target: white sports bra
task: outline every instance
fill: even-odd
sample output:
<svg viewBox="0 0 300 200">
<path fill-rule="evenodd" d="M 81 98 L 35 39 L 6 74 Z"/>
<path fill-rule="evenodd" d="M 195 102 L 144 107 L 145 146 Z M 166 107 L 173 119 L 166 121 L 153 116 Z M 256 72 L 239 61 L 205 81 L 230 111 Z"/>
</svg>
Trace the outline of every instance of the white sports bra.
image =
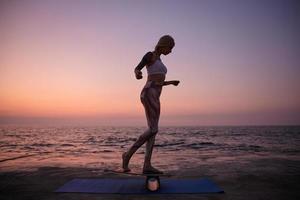
<svg viewBox="0 0 300 200">
<path fill-rule="evenodd" d="M 164 76 L 167 72 L 167 69 L 165 65 L 164 65 L 160 59 L 157 59 L 153 64 L 146 67 L 147 69 L 147 71 L 148 75 L 157 74 L 164 74 Z"/>
</svg>

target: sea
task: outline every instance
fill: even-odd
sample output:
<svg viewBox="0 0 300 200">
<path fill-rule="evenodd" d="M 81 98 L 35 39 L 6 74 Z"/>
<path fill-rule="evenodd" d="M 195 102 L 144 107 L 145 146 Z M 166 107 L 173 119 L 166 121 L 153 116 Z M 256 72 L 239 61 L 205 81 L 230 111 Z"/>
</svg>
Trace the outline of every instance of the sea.
<svg viewBox="0 0 300 200">
<path fill-rule="evenodd" d="M 55 127 L 41 126 L 26 126 L 0 125 L 0 172 L 13 171 L 26 171 L 35 170 L 42 167 L 58 167 L 62 168 L 75 167 L 80 167 L 98 170 L 100 171 L 121 166 L 121 154 L 129 148 L 134 142 L 147 128 L 143 127 L 95 126 L 96 127 L 72 126 L 59 126 Z M 203 165 L 208 166 L 221 165 L 225 163 L 239 163 L 248 162 L 254 159 L 284 159 L 300 161 L 300 126 L 186 126 L 174 127 L 160 127 L 159 132 L 157 135 L 152 157 L 152 165 L 160 169 L 168 171 L 173 171 L 192 168 Z M 130 168 L 140 169 L 143 165 L 145 150 L 145 144 L 136 153 L 132 158 L 130 162 Z"/>
</svg>

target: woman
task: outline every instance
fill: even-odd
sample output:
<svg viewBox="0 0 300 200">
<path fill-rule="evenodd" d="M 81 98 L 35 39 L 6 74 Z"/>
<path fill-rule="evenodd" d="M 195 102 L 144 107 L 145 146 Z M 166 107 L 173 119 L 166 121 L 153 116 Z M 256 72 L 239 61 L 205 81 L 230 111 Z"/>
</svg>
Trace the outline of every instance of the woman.
<svg viewBox="0 0 300 200">
<path fill-rule="evenodd" d="M 172 49 L 175 45 L 174 39 L 170 35 L 166 35 L 161 37 L 156 46 L 154 51 L 146 53 L 134 71 L 137 79 L 142 79 L 142 73 L 141 71 L 144 66 L 146 66 L 148 74 L 147 81 L 140 95 L 141 101 L 144 107 L 147 120 L 148 128 L 135 142 L 129 149 L 127 152 L 123 153 L 122 158 L 123 161 L 122 166 L 124 172 L 129 172 L 130 170 L 128 166 L 130 159 L 135 152 L 146 142 L 146 149 L 144 165 L 143 169 L 143 173 L 147 174 L 158 173 L 163 173 L 151 165 L 151 158 L 156 135 L 158 131 L 158 125 L 160 113 L 160 95 L 162 90 L 162 86 L 170 85 L 172 84 L 176 86 L 180 83 L 178 80 L 169 81 L 165 81 L 165 77 L 167 72 L 167 68 L 162 62 L 160 58 L 160 54 L 167 55 L 172 52 Z"/>
</svg>

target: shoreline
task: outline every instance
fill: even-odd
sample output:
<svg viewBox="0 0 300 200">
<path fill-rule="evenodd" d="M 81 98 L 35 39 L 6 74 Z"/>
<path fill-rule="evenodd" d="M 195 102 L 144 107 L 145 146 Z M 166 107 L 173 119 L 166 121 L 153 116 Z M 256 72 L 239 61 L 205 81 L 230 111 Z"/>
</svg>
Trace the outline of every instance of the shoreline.
<svg viewBox="0 0 300 200">
<path fill-rule="evenodd" d="M 133 199 L 168 199 L 168 197 L 174 199 L 210 199 L 214 200 L 237 199 L 253 200 L 258 199 L 270 199 L 274 200 L 287 199 L 299 199 L 300 196 L 298 192 L 300 188 L 298 179 L 300 172 L 300 160 L 294 160 L 265 158 L 251 161 L 250 163 L 216 163 L 215 166 L 205 164 L 196 166 L 192 168 L 173 171 L 170 172 L 176 175 L 171 178 L 197 178 L 206 177 L 212 180 L 226 192 L 222 194 L 196 194 L 144 195 L 96 194 L 62 193 L 54 193 L 54 191 L 65 183 L 75 178 L 106 178 L 120 177 L 123 175 L 109 174 L 104 173 L 102 169 L 75 167 L 41 167 L 34 171 L 20 171 L 0 172 L 0 199 L 44 199 L 48 200 L 57 199 Z"/>
</svg>

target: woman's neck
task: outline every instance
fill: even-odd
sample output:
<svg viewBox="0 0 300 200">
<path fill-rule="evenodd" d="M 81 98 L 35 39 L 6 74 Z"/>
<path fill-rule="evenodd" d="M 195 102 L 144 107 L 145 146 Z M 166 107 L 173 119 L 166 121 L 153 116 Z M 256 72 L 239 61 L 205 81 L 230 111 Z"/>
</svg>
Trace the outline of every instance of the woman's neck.
<svg viewBox="0 0 300 200">
<path fill-rule="evenodd" d="M 154 53 L 155 57 L 160 59 L 160 55 L 163 53 L 155 51 L 152 53 Z"/>
</svg>

